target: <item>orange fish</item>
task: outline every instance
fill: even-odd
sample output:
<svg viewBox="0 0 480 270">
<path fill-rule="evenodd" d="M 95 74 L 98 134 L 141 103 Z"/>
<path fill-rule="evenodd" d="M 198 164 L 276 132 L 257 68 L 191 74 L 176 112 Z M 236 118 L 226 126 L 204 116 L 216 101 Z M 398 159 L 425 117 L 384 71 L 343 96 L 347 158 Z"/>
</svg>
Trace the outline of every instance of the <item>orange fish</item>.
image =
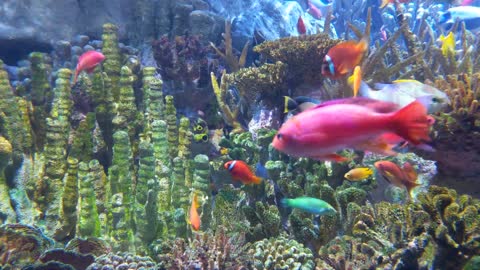
<svg viewBox="0 0 480 270">
<path fill-rule="evenodd" d="M 200 228 L 201 222 L 200 217 L 197 210 L 199 207 L 198 199 L 198 195 L 195 193 L 194 193 L 191 206 L 190 208 L 189 217 L 189 223 L 190 223 L 193 230 L 198 231 Z"/>
<path fill-rule="evenodd" d="M 378 172 L 390 183 L 398 187 L 406 187 L 409 196 L 411 199 L 411 191 L 416 187 L 421 185 L 416 182 L 418 176 L 413 167 L 409 162 L 404 163 L 403 168 L 401 168 L 393 162 L 387 161 L 378 161 L 374 163 L 374 165 Z"/>
<path fill-rule="evenodd" d="M 256 176 L 251 169 L 244 161 L 238 160 L 231 160 L 233 161 L 229 161 L 224 164 L 224 168 L 228 170 L 234 180 L 242 182 L 244 184 L 260 184 L 262 180 L 261 177 Z"/>
<path fill-rule="evenodd" d="M 354 95 L 352 96 L 356 97 L 359 91 L 362 79 L 361 67 L 360 66 L 356 66 L 354 69 L 353 80 L 353 89 Z"/>
<path fill-rule="evenodd" d="M 346 75 L 359 65 L 365 53 L 368 49 L 368 42 L 367 38 L 362 38 L 359 42 L 353 41 L 348 41 L 342 42 L 336 45 L 329 50 L 327 54 L 324 58 L 324 62 L 322 64 L 322 75 L 333 79 L 337 79 Z"/>
<path fill-rule="evenodd" d="M 75 72 L 74 82 L 73 83 L 75 84 L 79 75 L 81 71 L 85 71 L 88 73 L 92 73 L 97 65 L 101 63 L 105 58 L 105 57 L 102 53 L 92 50 L 84 53 L 79 57 Z"/>
</svg>

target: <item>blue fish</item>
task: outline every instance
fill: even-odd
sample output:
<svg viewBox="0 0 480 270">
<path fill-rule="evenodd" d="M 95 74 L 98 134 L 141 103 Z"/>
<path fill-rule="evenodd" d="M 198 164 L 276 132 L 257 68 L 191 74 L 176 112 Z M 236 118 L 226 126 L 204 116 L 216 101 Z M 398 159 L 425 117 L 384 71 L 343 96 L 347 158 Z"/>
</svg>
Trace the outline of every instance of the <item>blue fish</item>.
<svg viewBox="0 0 480 270">
<path fill-rule="evenodd" d="M 439 22 L 446 30 L 450 30 L 454 24 L 457 19 L 461 22 L 464 22 L 466 29 L 475 32 L 480 32 L 480 7 L 468 6 L 459 6 L 457 7 L 453 7 L 449 9 L 445 12 L 441 14 Z"/>
</svg>

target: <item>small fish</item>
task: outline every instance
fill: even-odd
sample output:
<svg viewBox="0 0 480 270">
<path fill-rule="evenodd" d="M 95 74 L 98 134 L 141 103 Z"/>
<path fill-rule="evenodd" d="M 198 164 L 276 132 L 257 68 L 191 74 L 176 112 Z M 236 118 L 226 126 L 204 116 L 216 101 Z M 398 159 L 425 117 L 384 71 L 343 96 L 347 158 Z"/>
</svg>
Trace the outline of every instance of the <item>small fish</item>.
<svg viewBox="0 0 480 270">
<path fill-rule="evenodd" d="M 308 8 L 307 11 L 310 15 L 316 19 L 321 19 L 323 15 L 320 9 L 315 6 L 315 5 L 310 2 L 312 1 L 307 1 Z"/>
<path fill-rule="evenodd" d="M 385 7 L 389 4 L 392 4 L 396 1 L 394 0 L 382 0 L 380 7 L 380 9 L 383 9 Z M 402 3 L 407 3 L 411 0 L 400 0 L 397 2 Z"/>
<path fill-rule="evenodd" d="M 291 111 L 296 111 L 297 109 L 300 113 L 301 112 L 314 107 L 321 103 L 320 102 L 320 101 L 316 99 L 304 96 L 300 96 L 293 98 L 286 96 L 284 96 L 284 113 L 287 113 Z"/>
<path fill-rule="evenodd" d="M 220 154 L 223 155 L 227 155 L 229 153 L 229 149 L 225 147 L 221 147 L 219 150 Z"/>
<path fill-rule="evenodd" d="M 360 66 L 356 66 L 354 70 L 353 77 L 353 97 L 356 97 L 359 91 L 362 79 L 361 67 Z"/>
<path fill-rule="evenodd" d="M 365 53 L 368 49 L 368 42 L 367 38 L 362 38 L 359 42 L 353 41 L 348 41 L 342 42 L 336 45 L 329 50 L 327 54 L 324 58 L 322 65 L 322 75 L 333 79 L 337 79 L 344 76 L 348 73 L 352 71 L 355 67 L 359 65 Z"/>
<path fill-rule="evenodd" d="M 383 26 L 381 27 L 379 33 L 380 31 L 380 39 L 385 42 L 388 39 L 387 32 L 385 29 L 385 25 L 381 25 Z"/>
<path fill-rule="evenodd" d="M 304 22 L 301 16 L 300 15 L 297 21 L 297 30 L 300 35 L 305 35 L 306 33 L 306 27 Z"/>
<path fill-rule="evenodd" d="M 411 193 L 414 188 L 421 185 L 416 182 L 418 177 L 412 165 L 408 162 L 404 163 L 403 168 L 401 168 L 396 164 L 392 162 L 388 161 L 378 161 L 373 164 L 377 170 L 389 183 L 398 187 L 406 187 L 409 197 L 412 198 Z"/>
<path fill-rule="evenodd" d="M 197 210 L 199 207 L 198 196 L 196 192 L 194 192 L 192 202 L 189 213 L 189 223 L 190 223 L 193 230 L 198 231 L 200 228 L 201 222 L 200 217 Z"/>
<path fill-rule="evenodd" d="M 373 170 L 371 168 L 365 167 L 361 167 L 363 168 L 356 168 L 352 169 L 344 175 L 345 178 L 351 181 L 360 181 L 366 179 L 372 175 L 373 174 Z"/>
<path fill-rule="evenodd" d="M 309 213 L 320 215 L 327 215 L 334 214 L 338 211 L 334 208 L 328 203 L 320 199 L 309 197 L 299 197 L 294 199 L 283 198 L 280 203 L 284 207 L 296 208 Z"/>
<path fill-rule="evenodd" d="M 75 72 L 74 80 L 73 85 L 77 82 L 78 75 L 79 75 L 81 71 L 85 71 L 88 73 L 92 73 L 98 64 L 100 64 L 105 58 L 105 57 L 102 53 L 92 50 L 84 53 L 79 57 Z"/>
<path fill-rule="evenodd" d="M 427 108 L 429 113 L 435 113 L 443 110 L 450 104 L 450 100 L 444 92 L 432 86 L 413 80 L 398 80 L 390 84 L 375 84 L 376 90 L 371 89 L 366 83 L 362 81 L 359 90 L 360 96 L 383 101 L 397 103 L 401 108 L 416 100 L 418 100 L 424 104 Z"/>
<path fill-rule="evenodd" d="M 457 19 L 461 22 L 464 22 L 466 29 L 476 33 L 480 31 L 480 7 L 470 6 L 458 6 L 450 8 L 445 12 L 440 15 L 439 24 L 447 30 L 451 30 L 452 27 Z"/>
<path fill-rule="evenodd" d="M 357 145 L 377 136 L 387 133 L 394 133 L 408 141 L 414 145 L 418 145 L 431 140 L 429 136 L 429 121 L 426 108 L 417 100 L 407 106 L 397 111 L 389 113 L 380 113 L 368 107 L 354 104 L 341 104 L 321 105 L 295 115 L 283 124 L 274 138 L 272 144 L 275 149 L 286 154 L 297 157 L 307 157 L 319 160 L 327 160 L 339 162 L 350 160 L 335 153 L 340 150 L 348 148 L 356 149 Z M 381 103 L 380 101 L 375 101 L 370 104 Z"/>
<path fill-rule="evenodd" d="M 442 43 L 441 48 L 443 56 L 447 58 L 451 55 L 455 55 L 455 37 L 452 31 L 446 37 L 442 34 L 441 36 L 440 34 L 439 41 Z"/>
<path fill-rule="evenodd" d="M 224 168 L 228 170 L 234 180 L 242 182 L 244 184 L 260 184 L 262 180 L 262 178 L 256 175 L 255 174 L 251 169 L 244 161 L 238 160 L 231 160 L 233 161 L 229 161 L 224 164 Z"/>
</svg>

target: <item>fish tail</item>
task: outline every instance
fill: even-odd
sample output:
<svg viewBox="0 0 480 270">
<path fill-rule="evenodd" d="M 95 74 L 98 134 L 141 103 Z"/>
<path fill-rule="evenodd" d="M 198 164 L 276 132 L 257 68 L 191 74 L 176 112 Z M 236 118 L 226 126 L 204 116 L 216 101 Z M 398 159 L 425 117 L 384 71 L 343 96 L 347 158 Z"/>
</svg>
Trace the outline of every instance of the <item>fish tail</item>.
<svg viewBox="0 0 480 270">
<path fill-rule="evenodd" d="M 389 0 L 382 0 L 382 2 L 380 6 L 380 9 L 382 9 L 389 4 Z"/>
<path fill-rule="evenodd" d="M 196 209 L 199 208 L 198 196 L 196 192 L 195 192 L 193 196 L 193 202 L 192 206 Z"/>
<path fill-rule="evenodd" d="M 252 179 L 252 183 L 256 184 L 260 184 L 262 182 L 262 178 L 257 176 L 253 176 Z"/>
<path fill-rule="evenodd" d="M 406 187 L 409 198 L 413 198 L 413 193 L 412 195 L 413 190 L 417 187 L 422 185 L 421 184 L 414 182 L 407 185 L 406 186 Z"/>
<path fill-rule="evenodd" d="M 392 130 L 398 135 L 415 145 L 419 145 L 426 141 L 431 141 L 429 134 L 429 120 L 427 116 L 427 110 L 419 101 L 415 101 L 398 111 L 393 114 L 393 121 L 390 122 Z"/>
<path fill-rule="evenodd" d="M 294 110 L 298 107 L 298 103 L 295 100 L 288 96 L 284 96 L 284 112 L 285 114 L 292 110 Z"/>
<path fill-rule="evenodd" d="M 76 84 L 78 77 L 78 70 L 75 71 L 75 72 L 73 84 Z"/>
</svg>

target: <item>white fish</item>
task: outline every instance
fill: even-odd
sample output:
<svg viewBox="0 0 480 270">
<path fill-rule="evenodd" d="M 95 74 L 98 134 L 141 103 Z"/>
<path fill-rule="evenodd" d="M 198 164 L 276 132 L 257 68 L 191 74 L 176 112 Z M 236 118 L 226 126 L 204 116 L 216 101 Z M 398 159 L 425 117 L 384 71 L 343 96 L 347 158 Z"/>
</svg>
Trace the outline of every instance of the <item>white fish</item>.
<svg viewBox="0 0 480 270">
<path fill-rule="evenodd" d="M 424 84 L 415 80 L 399 80 L 394 82 L 391 84 L 382 84 L 376 83 L 375 86 L 376 90 L 371 89 L 366 83 L 362 81 L 359 92 L 361 96 L 384 101 L 396 103 L 401 107 L 403 107 L 418 99 L 427 107 L 429 113 L 435 113 L 443 110 L 450 104 L 450 100 L 444 92 L 432 86 Z"/>
<path fill-rule="evenodd" d="M 480 7 L 470 6 L 459 6 L 450 8 L 445 12 L 440 15 L 439 23 L 444 26 L 446 30 L 450 29 L 458 18 L 461 22 L 465 22 L 466 29 L 467 29 L 473 32 L 480 32 Z"/>
</svg>

